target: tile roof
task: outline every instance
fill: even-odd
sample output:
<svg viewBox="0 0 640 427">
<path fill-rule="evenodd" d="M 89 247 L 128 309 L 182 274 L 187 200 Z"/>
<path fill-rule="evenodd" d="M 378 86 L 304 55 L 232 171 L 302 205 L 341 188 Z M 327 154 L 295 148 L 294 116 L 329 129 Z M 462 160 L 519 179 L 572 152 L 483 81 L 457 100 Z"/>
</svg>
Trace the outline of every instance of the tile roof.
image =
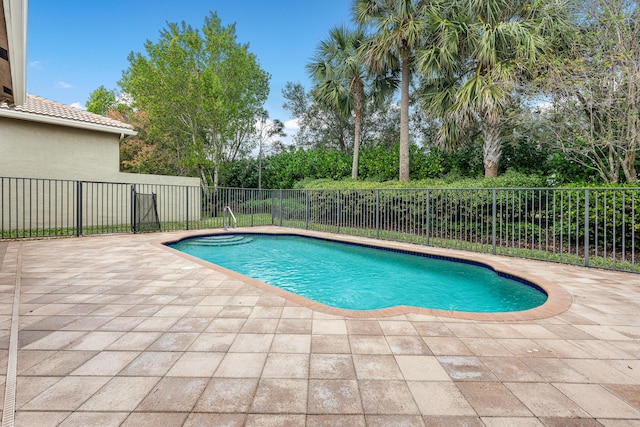
<svg viewBox="0 0 640 427">
<path fill-rule="evenodd" d="M 132 130 L 133 126 L 104 116 L 99 115 L 77 108 L 62 104 L 37 96 L 31 94 L 27 94 L 25 105 L 20 105 L 10 106 L 5 103 L 0 103 L 0 109 L 10 110 L 14 111 L 76 122 L 87 123 L 121 129 Z"/>
</svg>

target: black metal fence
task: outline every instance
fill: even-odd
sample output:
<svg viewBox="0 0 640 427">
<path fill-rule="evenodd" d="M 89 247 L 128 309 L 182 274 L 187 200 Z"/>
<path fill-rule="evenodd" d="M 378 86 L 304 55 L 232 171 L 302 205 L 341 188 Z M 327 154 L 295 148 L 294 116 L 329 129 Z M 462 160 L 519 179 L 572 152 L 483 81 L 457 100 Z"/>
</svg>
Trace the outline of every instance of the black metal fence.
<svg viewBox="0 0 640 427">
<path fill-rule="evenodd" d="M 626 271 L 640 272 L 640 189 L 620 188 L 601 188 L 597 189 L 454 189 L 314 190 L 284 190 L 276 194 L 276 203 L 273 211 L 276 224 L 331 232 L 410 242 L 428 245 Z"/>
<path fill-rule="evenodd" d="M 360 190 L 266 190 L 199 187 L 14 178 L 0 178 L 0 239 L 4 239 L 132 232 L 133 207 L 132 192 L 155 194 L 160 227 L 162 231 L 220 228 L 225 225 L 224 209 L 228 206 L 236 216 L 238 226 L 276 225 L 430 245 L 640 273 L 640 188 L 558 189 L 394 189 Z"/>
<path fill-rule="evenodd" d="M 156 194 L 158 202 L 158 214 L 164 218 L 169 229 L 183 229 L 185 224 L 200 216 L 200 187 L 102 182 L 20 178 L 0 178 L 0 239 L 69 236 L 77 236 L 91 234 L 132 232 L 133 206 L 133 192 Z"/>
</svg>

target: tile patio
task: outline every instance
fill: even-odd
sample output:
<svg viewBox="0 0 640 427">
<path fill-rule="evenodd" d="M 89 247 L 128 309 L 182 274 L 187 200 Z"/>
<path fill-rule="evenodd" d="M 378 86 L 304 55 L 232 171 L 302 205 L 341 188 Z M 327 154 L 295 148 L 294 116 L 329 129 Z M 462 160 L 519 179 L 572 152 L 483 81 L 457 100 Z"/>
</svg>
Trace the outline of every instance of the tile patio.
<svg viewBox="0 0 640 427">
<path fill-rule="evenodd" d="M 380 312 L 353 313 L 323 307 L 173 252 L 158 243 L 202 232 L 116 235 L 44 240 L 0 242 L 0 398 L 3 402 L 3 426 L 406 426 L 640 426 L 640 275 L 629 274 L 432 248 L 421 248 L 436 254 L 484 259 L 552 287 L 560 298 L 549 307 L 524 316 L 472 316 L 425 310 L 384 310 Z M 270 227 L 244 231 L 292 231 Z"/>
</svg>

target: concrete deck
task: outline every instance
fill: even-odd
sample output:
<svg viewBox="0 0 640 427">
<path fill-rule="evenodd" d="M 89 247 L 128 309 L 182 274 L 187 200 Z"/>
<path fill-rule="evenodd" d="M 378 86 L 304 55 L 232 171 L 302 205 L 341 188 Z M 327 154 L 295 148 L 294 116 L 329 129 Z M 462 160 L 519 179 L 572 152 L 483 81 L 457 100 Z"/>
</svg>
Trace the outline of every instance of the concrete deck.
<svg viewBox="0 0 640 427">
<path fill-rule="evenodd" d="M 291 298 L 275 290 L 182 256 L 157 244 L 189 233 L 136 234 L 0 243 L 0 371 L 3 426 L 382 426 L 640 426 L 640 276 L 495 256 L 479 256 L 529 278 L 536 276 L 566 292 L 572 305 L 523 320 L 489 318 L 463 319 L 443 313 L 411 312 L 351 317 Z M 466 255 L 458 251 L 436 250 L 454 256 Z"/>
</svg>

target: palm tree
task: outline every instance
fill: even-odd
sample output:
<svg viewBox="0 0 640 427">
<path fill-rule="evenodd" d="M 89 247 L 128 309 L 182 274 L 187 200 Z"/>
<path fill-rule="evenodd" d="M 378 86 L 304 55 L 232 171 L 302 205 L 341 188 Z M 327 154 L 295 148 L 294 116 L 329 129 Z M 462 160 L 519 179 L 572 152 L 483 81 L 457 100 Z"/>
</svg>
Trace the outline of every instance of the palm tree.
<svg viewBox="0 0 640 427">
<path fill-rule="evenodd" d="M 561 19 L 554 1 L 510 0 L 436 0 L 431 2 L 428 13 L 433 43 L 421 50 L 418 56 L 419 69 L 425 77 L 426 83 L 422 92 L 424 107 L 442 118 L 444 122 L 438 140 L 444 145 L 460 145 L 465 131 L 472 122 L 478 124 L 484 139 L 483 148 L 485 176 L 492 177 L 497 176 L 502 149 L 502 128 L 505 122 L 505 113 L 516 91 L 530 76 L 530 71 L 543 52 L 549 37 L 559 25 Z"/>
<path fill-rule="evenodd" d="M 311 62 L 307 65 L 307 69 L 315 85 L 312 91 L 312 95 L 315 100 L 329 106 L 346 119 L 354 112 L 355 118 L 352 175 L 353 180 L 358 178 L 359 149 L 361 140 L 362 121 L 365 104 L 365 82 L 367 72 L 359 52 L 360 47 L 366 42 L 366 37 L 361 28 L 351 31 L 344 26 L 333 28 L 330 32 L 328 39 L 322 41 L 319 45 L 316 53 Z"/>
<path fill-rule="evenodd" d="M 364 48 L 365 61 L 369 69 L 376 73 L 400 72 L 401 78 L 400 150 L 400 166 L 399 177 L 400 181 L 409 181 L 409 88 L 414 60 L 414 56 L 418 48 L 425 44 L 425 29 L 424 12 L 428 2 L 421 0 L 355 0 L 353 8 L 355 21 L 363 25 L 371 26 L 373 34 L 370 40 Z"/>
</svg>

